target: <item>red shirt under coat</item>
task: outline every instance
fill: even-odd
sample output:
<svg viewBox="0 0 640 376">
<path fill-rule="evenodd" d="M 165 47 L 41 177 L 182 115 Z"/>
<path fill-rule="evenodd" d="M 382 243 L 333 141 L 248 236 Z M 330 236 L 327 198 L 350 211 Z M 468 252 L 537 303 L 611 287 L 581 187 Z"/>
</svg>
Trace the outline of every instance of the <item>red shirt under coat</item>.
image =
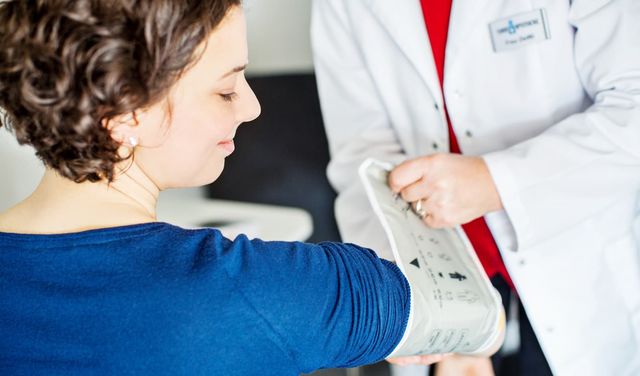
<svg viewBox="0 0 640 376">
<path fill-rule="evenodd" d="M 446 45 L 452 4 L 452 0 L 421 0 L 423 14 L 440 83 L 441 89 L 444 81 L 444 68 Z M 496 243 L 483 216 L 462 226 L 464 231 L 472 244 L 489 278 L 500 274 L 513 290 L 513 283 L 507 271 Z M 450 152 L 455 153 L 462 153 L 448 115 L 445 102 L 444 110 L 447 118 L 450 144 Z"/>
</svg>

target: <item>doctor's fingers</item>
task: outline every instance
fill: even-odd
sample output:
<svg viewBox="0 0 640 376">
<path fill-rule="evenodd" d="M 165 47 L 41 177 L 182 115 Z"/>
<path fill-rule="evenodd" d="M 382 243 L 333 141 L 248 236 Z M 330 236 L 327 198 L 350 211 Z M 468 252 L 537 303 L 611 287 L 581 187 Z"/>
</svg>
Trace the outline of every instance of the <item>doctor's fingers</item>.
<svg viewBox="0 0 640 376">
<path fill-rule="evenodd" d="M 451 211 L 446 208 L 443 204 L 443 200 L 440 199 L 440 194 L 436 193 L 428 199 L 422 200 L 421 205 L 422 210 L 425 214 L 422 220 L 428 227 L 439 229 L 444 228 L 449 228 L 455 226 Z"/>
<path fill-rule="evenodd" d="M 394 192 L 398 193 L 408 186 L 420 180 L 425 176 L 429 169 L 429 165 L 430 157 L 422 157 L 403 162 L 394 168 L 392 172 L 389 174 L 388 183 L 390 187 Z"/>
<path fill-rule="evenodd" d="M 436 213 L 429 213 L 427 210 L 427 214 L 422 220 L 425 225 L 431 228 L 438 229 L 451 228 L 455 226 L 448 221 L 444 220 L 440 214 Z"/>
<path fill-rule="evenodd" d="M 406 186 L 400 191 L 400 196 L 406 201 L 411 203 L 420 200 L 426 200 L 432 195 L 433 191 L 431 184 L 424 178 L 421 179 Z"/>
<path fill-rule="evenodd" d="M 390 363 L 399 365 L 403 366 L 410 365 L 430 365 L 442 361 L 446 357 L 452 354 L 432 354 L 430 355 L 420 355 L 404 357 L 394 358 L 387 358 L 386 360 Z"/>
</svg>

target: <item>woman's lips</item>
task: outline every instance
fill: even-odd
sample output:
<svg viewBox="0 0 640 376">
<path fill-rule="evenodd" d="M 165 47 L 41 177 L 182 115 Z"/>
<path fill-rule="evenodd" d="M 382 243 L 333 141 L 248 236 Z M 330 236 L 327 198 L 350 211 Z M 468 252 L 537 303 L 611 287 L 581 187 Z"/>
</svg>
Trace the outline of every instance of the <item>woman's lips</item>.
<svg viewBox="0 0 640 376">
<path fill-rule="evenodd" d="M 219 142 L 218 145 L 219 146 L 225 150 L 230 154 L 235 150 L 235 145 L 233 140 L 224 140 L 226 141 Z"/>
</svg>

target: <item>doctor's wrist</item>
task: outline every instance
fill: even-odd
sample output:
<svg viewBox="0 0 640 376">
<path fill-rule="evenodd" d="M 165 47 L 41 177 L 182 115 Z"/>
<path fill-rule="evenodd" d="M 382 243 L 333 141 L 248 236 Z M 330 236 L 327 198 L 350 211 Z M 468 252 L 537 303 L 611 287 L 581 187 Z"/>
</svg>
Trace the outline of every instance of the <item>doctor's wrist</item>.
<svg viewBox="0 0 640 376">
<path fill-rule="evenodd" d="M 483 215 L 492 212 L 499 211 L 504 209 L 502 201 L 497 188 L 487 165 L 483 158 L 477 156 L 478 166 L 481 172 L 480 175 L 482 178 L 481 186 L 484 187 L 485 206 Z"/>
</svg>

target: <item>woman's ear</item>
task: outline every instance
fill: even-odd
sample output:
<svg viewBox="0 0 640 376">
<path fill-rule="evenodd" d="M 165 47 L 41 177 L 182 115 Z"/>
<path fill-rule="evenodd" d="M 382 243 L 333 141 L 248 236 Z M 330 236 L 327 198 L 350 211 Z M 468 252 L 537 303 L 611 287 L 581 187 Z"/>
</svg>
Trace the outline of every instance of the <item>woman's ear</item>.
<svg viewBox="0 0 640 376">
<path fill-rule="evenodd" d="M 134 148 L 139 144 L 139 122 L 135 111 L 126 114 L 120 115 L 108 120 L 103 120 L 103 126 L 109 130 L 112 138 L 120 144 Z"/>
</svg>

